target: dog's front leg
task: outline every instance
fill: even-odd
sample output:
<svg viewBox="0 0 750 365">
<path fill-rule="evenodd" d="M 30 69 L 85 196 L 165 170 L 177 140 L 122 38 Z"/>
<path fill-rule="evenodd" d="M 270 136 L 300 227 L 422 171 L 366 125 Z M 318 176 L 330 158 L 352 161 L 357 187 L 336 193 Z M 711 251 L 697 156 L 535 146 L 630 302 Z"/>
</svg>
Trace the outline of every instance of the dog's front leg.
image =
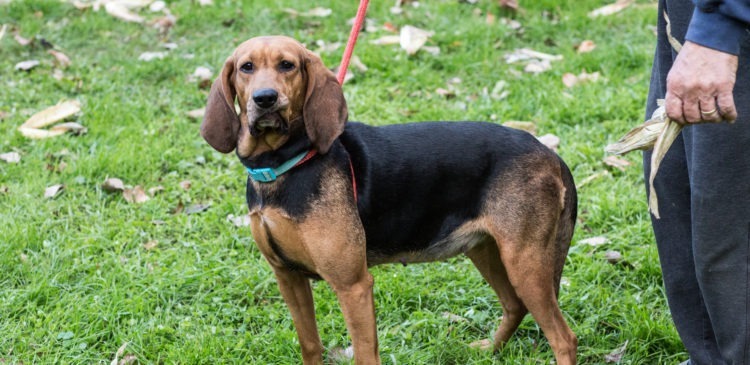
<svg viewBox="0 0 750 365">
<path fill-rule="evenodd" d="M 312 292 L 310 285 L 309 279 L 302 274 L 297 272 L 293 272 L 284 268 L 274 268 L 275 273 L 281 293 L 291 313 L 301 347 L 303 362 L 305 365 L 312 364 L 323 364 L 323 348 L 316 325 Z"/>
<path fill-rule="evenodd" d="M 345 321 L 352 340 L 356 365 L 371 364 L 380 364 L 373 296 L 373 288 L 374 280 L 364 264 L 360 271 L 358 271 L 352 279 L 343 282 L 333 279 L 330 283 L 339 300 Z"/>
</svg>

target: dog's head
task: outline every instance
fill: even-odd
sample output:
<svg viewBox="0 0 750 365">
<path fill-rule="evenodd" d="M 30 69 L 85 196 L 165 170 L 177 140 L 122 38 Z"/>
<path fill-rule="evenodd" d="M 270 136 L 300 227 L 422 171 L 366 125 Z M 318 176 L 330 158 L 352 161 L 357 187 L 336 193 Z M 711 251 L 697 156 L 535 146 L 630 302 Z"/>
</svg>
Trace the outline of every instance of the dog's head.
<svg viewBox="0 0 750 365">
<path fill-rule="evenodd" d="M 225 63 L 221 73 L 214 82 L 208 97 L 204 120 L 201 126 L 201 135 L 214 149 L 226 154 L 235 149 L 240 157 L 246 158 L 281 147 L 289 138 L 289 132 L 303 125 L 308 137 L 319 153 L 326 153 L 335 139 L 342 133 L 348 116 L 346 104 L 341 87 L 332 72 L 325 67 L 319 57 L 291 38 L 280 36 L 255 37 L 239 45 Z M 235 98 L 240 106 L 239 116 L 235 109 Z"/>
</svg>

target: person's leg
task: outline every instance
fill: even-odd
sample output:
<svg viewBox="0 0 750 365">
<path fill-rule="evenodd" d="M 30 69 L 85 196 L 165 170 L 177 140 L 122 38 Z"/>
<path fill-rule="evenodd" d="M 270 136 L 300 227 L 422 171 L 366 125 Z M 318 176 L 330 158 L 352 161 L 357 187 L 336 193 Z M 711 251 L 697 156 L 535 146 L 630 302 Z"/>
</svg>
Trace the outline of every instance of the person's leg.
<svg viewBox="0 0 750 365">
<path fill-rule="evenodd" d="M 673 144 L 666 156 L 656 177 L 655 186 L 660 204 L 661 219 L 652 219 L 668 302 L 675 326 L 694 364 L 712 364 L 714 359 L 720 358 L 713 332 L 710 318 L 706 309 L 697 279 L 692 246 L 692 225 L 690 181 L 688 173 L 688 157 L 686 153 L 685 136 L 690 139 L 687 128 Z M 683 42 L 692 12 L 692 3 L 688 0 L 663 0 L 659 2 L 658 35 L 648 99 L 646 116 L 648 120 L 657 106 L 656 99 L 663 99 L 666 92 L 666 78 L 676 55 L 667 38 L 666 22 L 662 14 L 667 13 L 671 22 L 672 36 Z M 647 192 L 651 153 L 644 153 L 644 169 Z"/>
</svg>

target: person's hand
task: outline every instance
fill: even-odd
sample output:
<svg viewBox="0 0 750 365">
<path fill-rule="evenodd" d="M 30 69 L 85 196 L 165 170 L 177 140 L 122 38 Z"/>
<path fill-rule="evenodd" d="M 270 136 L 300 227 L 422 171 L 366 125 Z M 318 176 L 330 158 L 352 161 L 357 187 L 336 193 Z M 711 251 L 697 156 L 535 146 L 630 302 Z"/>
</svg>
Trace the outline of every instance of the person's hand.
<svg viewBox="0 0 750 365">
<path fill-rule="evenodd" d="M 729 121 L 735 121 L 737 114 L 732 93 L 736 78 L 736 73 L 738 65 L 738 57 L 734 55 L 709 48 L 687 41 L 680 51 L 667 77 L 667 90 L 665 100 L 665 106 L 667 115 L 670 119 L 679 123 L 695 123 Z"/>
</svg>

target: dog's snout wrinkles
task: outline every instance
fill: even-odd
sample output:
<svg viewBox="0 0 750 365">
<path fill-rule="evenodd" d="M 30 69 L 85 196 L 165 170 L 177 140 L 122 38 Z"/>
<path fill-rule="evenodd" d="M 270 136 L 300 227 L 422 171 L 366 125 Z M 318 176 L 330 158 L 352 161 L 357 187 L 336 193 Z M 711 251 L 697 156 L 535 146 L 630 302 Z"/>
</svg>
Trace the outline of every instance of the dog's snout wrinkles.
<svg viewBox="0 0 750 365">
<path fill-rule="evenodd" d="M 253 100 L 256 104 L 256 105 L 262 108 L 270 108 L 275 104 L 278 99 L 278 93 L 275 89 L 265 88 L 255 91 L 252 95 Z"/>
</svg>

